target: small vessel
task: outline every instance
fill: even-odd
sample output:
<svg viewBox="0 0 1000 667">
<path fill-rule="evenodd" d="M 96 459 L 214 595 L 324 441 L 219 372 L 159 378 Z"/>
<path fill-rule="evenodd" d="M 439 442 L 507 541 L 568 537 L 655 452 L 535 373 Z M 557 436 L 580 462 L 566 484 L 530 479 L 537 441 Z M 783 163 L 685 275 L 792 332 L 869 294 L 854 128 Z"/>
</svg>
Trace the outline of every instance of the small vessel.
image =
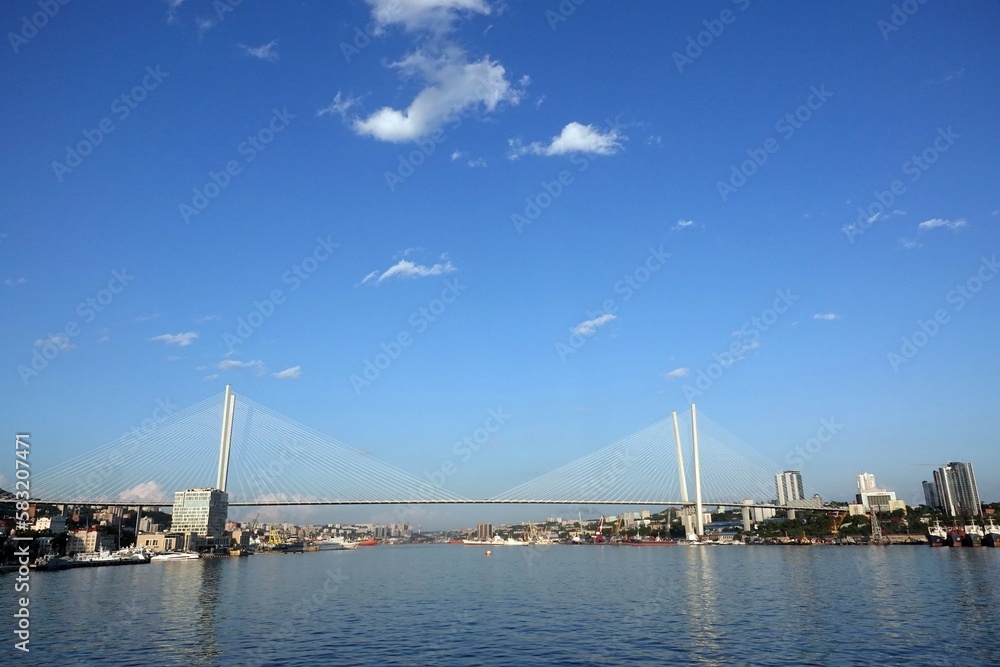
<svg viewBox="0 0 1000 667">
<path fill-rule="evenodd" d="M 376 539 L 366 539 L 368 540 L 363 540 L 357 543 L 357 546 L 361 546 L 365 547 L 376 546 L 378 543 Z"/>
<path fill-rule="evenodd" d="M 949 527 L 947 530 L 947 535 L 945 539 L 945 546 L 951 547 L 960 546 L 964 535 L 964 530 L 957 527 Z"/>
<path fill-rule="evenodd" d="M 620 543 L 623 546 L 640 546 L 644 547 L 657 546 L 675 546 L 679 543 L 671 539 L 661 540 L 657 539 L 651 540 L 641 540 L 636 539 L 632 540 L 625 540 Z"/>
<path fill-rule="evenodd" d="M 155 554 L 149 559 L 152 561 L 162 561 L 189 560 L 200 559 L 200 554 L 195 552 L 179 551 L 170 551 L 162 553 Z"/>
<path fill-rule="evenodd" d="M 965 526 L 965 534 L 962 538 L 961 543 L 962 547 L 974 547 L 981 546 L 984 534 L 982 528 L 978 525 L 973 523 Z"/>
<path fill-rule="evenodd" d="M 940 547 L 944 546 L 948 536 L 947 532 L 941 524 L 940 521 L 935 521 L 934 525 L 929 527 L 927 538 L 929 546 L 934 547 Z"/>
<path fill-rule="evenodd" d="M 983 528 L 982 546 L 994 548 L 1000 547 L 1000 526 L 996 525 L 992 517 L 990 517 L 988 524 Z"/>
</svg>

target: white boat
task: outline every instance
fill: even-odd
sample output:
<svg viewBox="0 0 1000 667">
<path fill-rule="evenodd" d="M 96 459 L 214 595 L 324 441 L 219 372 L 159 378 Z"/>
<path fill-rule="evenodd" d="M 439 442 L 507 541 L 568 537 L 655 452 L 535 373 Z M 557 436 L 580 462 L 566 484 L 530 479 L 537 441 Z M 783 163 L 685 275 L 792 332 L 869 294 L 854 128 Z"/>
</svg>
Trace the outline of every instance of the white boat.
<svg viewBox="0 0 1000 667">
<path fill-rule="evenodd" d="M 329 550 L 353 550 L 357 548 L 358 544 L 359 543 L 347 541 L 343 536 L 336 536 L 313 543 L 322 551 Z"/>
<path fill-rule="evenodd" d="M 149 559 L 152 561 L 162 561 L 185 560 L 200 559 L 200 554 L 194 552 L 178 551 L 171 551 L 154 555 Z"/>
</svg>

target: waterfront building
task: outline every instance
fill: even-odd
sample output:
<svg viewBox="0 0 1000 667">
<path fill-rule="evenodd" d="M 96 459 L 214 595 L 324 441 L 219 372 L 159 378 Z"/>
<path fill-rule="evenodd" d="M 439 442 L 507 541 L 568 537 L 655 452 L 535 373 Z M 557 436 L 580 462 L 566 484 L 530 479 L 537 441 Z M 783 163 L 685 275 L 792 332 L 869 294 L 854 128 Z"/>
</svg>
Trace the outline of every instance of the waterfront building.
<svg viewBox="0 0 1000 667">
<path fill-rule="evenodd" d="M 788 505 L 791 501 L 804 500 L 804 493 L 801 472 L 796 470 L 787 470 L 775 476 L 775 481 L 777 493 L 777 505 Z"/>
<path fill-rule="evenodd" d="M 493 535 L 493 528 L 492 524 L 488 523 L 481 523 L 477 525 L 477 531 L 476 535 L 478 540 L 488 540 L 492 539 Z"/>
<path fill-rule="evenodd" d="M 106 534 L 101 534 L 95 526 L 88 529 L 80 529 L 68 532 L 67 548 L 67 553 L 93 553 L 102 549 L 111 550 L 116 549 L 115 540 L 115 536 Z"/>
<path fill-rule="evenodd" d="M 922 482 L 925 501 L 925 505 L 932 508 L 939 508 L 941 505 L 935 482 L 926 480 Z"/>
<path fill-rule="evenodd" d="M 982 516 L 982 508 L 972 463 L 950 462 L 945 466 L 934 471 L 934 479 L 940 508 L 949 516 Z"/>
<path fill-rule="evenodd" d="M 65 533 L 67 529 L 65 517 L 59 515 L 51 517 L 40 517 L 35 520 L 34 527 L 35 531 L 50 530 L 53 534 Z"/>
<path fill-rule="evenodd" d="M 180 533 L 190 536 L 184 548 L 194 550 L 201 546 L 228 546 L 225 534 L 225 527 L 228 511 L 228 493 L 212 488 L 198 488 L 175 492 L 171 526 L 171 533 Z"/>
<path fill-rule="evenodd" d="M 875 490 L 878 488 L 876 484 L 874 473 L 862 472 L 857 475 L 857 481 L 858 493 L 862 494 L 868 491 Z"/>
<path fill-rule="evenodd" d="M 155 553 L 160 553 L 175 550 L 180 550 L 184 548 L 185 536 L 180 533 L 164 533 L 155 532 L 151 533 L 141 533 L 137 536 L 136 543 L 136 547 L 142 547 Z"/>
</svg>

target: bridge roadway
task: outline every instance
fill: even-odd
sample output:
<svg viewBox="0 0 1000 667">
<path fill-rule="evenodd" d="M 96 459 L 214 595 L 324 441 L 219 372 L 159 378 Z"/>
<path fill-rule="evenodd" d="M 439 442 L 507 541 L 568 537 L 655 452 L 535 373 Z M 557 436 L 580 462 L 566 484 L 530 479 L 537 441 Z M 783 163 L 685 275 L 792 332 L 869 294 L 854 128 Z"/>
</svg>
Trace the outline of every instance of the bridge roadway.
<svg viewBox="0 0 1000 667">
<path fill-rule="evenodd" d="M 632 500 L 572 500 L 470 499 L 439 499 L 435 500 L 336 500 L 310 501 L 229 502 L 228 507 L 276 507 L 321 506 L 431 505 L 597 505 L 622 506 L 696 506 L 695 501 Z M 131 507 L 142 506 L 173 507 L 173 501 L 112 501 L 50 500 L 30 499 L 32 503 L 57 505 Z M 784 505 L 755 503 L 749 505 L 730 501 L 720 502 L 702 500 L 702 507 L 723 507 L 737 509 L 745 507 L 756 508 L 768 508 L 801 511 L 820 511 L 837 513 L 846 511 L 848 507 L 791 507 Z M 0 499 L 0 503 L 15 503 L 17 499 Z"/>
</svg>

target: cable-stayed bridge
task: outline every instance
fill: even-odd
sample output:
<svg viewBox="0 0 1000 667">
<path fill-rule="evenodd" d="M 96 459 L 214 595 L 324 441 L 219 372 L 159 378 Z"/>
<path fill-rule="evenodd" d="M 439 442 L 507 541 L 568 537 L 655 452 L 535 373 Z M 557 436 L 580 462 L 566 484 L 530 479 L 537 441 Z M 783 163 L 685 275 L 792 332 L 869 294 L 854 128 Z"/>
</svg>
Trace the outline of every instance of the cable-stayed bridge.
<svg viewBox="0 0 1000 667">
<path fill-rule="evenodd" d="M 749 501 L 769 507 L 774 495 L 774 475 L 779 468 L 711 420 L 691 410 L 672 416 L 541 476 L 490 497 L 466 498 L 400 469 L 298 423 L 243 396 L 235 397 L 228 386 L 223 397 L 215 396 L 176 413 L 166 419 L 32 476 L 32 495 L 37 502 L 78 505 L 121 505 L 172 506 L 173 491 L 214 486 L 229 493 L 229 506 L 375 505 L 386 504 L 506 504 L 686 506 L 743 506 Z"/>
</svg>

